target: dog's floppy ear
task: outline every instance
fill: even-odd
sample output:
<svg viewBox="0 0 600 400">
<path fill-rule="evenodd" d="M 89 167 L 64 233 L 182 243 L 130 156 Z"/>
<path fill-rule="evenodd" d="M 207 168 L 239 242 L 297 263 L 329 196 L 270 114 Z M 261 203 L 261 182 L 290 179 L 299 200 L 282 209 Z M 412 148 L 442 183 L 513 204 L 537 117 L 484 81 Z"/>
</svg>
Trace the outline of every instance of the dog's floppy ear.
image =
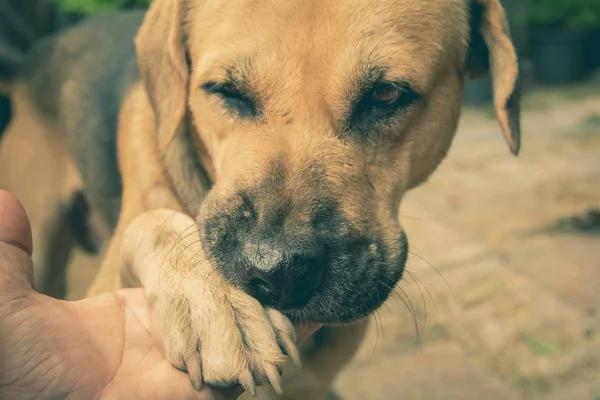
<svg viewBox="0 0 600 400">
<path fill-rule="evenodd" d="M 515 156 L 519 153 L 521 141 L 520 124 L 520 87 L 518 63 L 515 49 L 510 36 L 506 14 L 499 0 L 471 0 L 471 32 L 470 47 L 466 65 L 467 78 L 478 78 L 490 74 L 493 86 L 495 110 L 505 138 L 512 152 Z"/>
<path fill-rule="evenodd" d="M 155 112 L 157 141 L 159 148 L 163 148 L 171 141 L 182 126 L 187 107 L 189 68 L 186 56 L 186 40 L 184 28 L 182 0 L 154 0 L 151 5 L 135 40 L 136 49 L 140 74 L 148 96 Z"/>
</svg>

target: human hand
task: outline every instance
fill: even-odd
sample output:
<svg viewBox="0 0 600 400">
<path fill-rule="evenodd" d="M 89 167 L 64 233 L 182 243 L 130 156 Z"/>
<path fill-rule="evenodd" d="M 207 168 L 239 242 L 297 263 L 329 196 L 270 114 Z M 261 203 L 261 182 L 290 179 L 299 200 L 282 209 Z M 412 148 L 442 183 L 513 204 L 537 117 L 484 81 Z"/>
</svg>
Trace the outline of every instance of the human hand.
<svg viewBox="0 0 600 400">
<path fill-rule="evenodd" d="M 164 357 L 148 330 L 149 322 L 146 300 L 143 289 L 128 289 L 75 302 L 61 301 L 39 294 L 33 289 L 32 244 L 30 228 L 25 212 L 14 196 L 7 192 L 0 190 L 0 366 L 0 398 L 15 399 L 141 399 L 236 399 L 241 391 L 218 391 L 206 386 L 199 391 L 193 389 L 186 374 L 174 368 Z M 316 327 L 307 327 L 297 332 L 301 341 L 313 333 Z"/>
</svg>

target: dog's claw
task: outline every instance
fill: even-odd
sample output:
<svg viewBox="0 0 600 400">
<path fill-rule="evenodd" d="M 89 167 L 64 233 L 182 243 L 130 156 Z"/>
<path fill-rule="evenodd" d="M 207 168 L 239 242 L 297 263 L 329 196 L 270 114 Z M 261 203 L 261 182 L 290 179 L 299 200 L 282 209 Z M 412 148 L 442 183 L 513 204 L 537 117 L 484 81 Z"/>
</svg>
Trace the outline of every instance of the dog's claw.
<svg viewBox="0 0 600 400">
<path fill-rule="evenodd" d="M 196 391 L 200 391 L 203 385 L 202 370 L 201 361 L 198 353 L 197 352 L 186 361 L 186 366 L 192 385 Z"/>
<path fill-rule="evenodd" d="M 243 386 L 245 390 L 253 396 L 255 396 L 256 393 L 254 379 L 250 371 L 246 370 L 240 374 L 239 379 L 239 383 Z"/>
<path fill-rule="evenodd" d="M 296 368 L 298 369 L 302 368 L 301 356 L 296 344 L 298 339 L 296 332 L 291 322 L 281 314 L 271 309 L 267 309 L 267 313 L 271 322 L 275 328 L 280 346 L 284 352 L 290 359 Z"/>
<path fill-rule="evenodd" d="M 256 300 L 240 290 L 229 286 L 221 281 L 210 283 L 215 287 L 223 289 L 199 297 L 194 287 L 209 284 L 203 280 L 195 284 L 190 283 L 175 285 L 176 290 L 165 285 L 155 295 L 156 299 L 150 309 L 153 328 L 159 334 L 168 359 L 175 365 L 185 366 L 194 389 L 199 390 L 206 384 L 224 388 L 240 384 L 251 395 L 256 395 L 256 387 L 263 384 L 270 386 L 279 394 L 283 390 L 278 371 L 287 359 L 292 359 L 297 365 L 299 357 L 294 340 L 294 327 L 284 315 L 276 311 L 267 309 Z M 214 320 L 223 332 L 212 332 L 204 326 L 211 324 Z M 207 308 L 222 310 L 209 318 L 201 311 Z"/>
<path fill-rule="evenodd" d="M 302 362 L 299 350 L 298 349 L 295 345 L 294 343 L 286 343 L 286 339 L 283 340 L 284 344 L 284 348 L 285 352 L 288 356 L 292 362 L 294 366 L 298 369 L 302 369 Z"/>
<path fill-rule="evenodd" d="M 283 393 L 280 380 L 280 375 L 276 367 L 272 364 L 268 364 L 265 368 L 265 370 L 266 376 L 269 382 L 277 394 L 280 395 Z"/>
</svg>

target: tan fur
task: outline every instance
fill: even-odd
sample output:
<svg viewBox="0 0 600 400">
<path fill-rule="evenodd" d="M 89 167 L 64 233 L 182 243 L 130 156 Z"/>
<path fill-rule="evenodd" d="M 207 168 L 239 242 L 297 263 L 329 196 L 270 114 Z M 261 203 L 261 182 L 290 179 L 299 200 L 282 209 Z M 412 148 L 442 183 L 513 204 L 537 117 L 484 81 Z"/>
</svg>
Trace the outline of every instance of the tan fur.
<svg viewBox="0 0 600 400">
<path fill-rule="evenodd" d="M 287 358 L 279 345 L 294 359 L 298 357 L 291 323 L 277 311 L 263 308 L 257 301 L 227 283 L 205 254 L 197 226 L 204 217 L 197 211 L 201 203 L 208 214 L 241 188 L 257 185 L 266 178 L 274 159 L 282 162 L 289 172 L 281 192 L 292 199 L 307 199 L 309 193 L 322 193 L 313 178 L 314 165 L 321 167 L 330 190 L 322 195 L 334 196 L 359 233 L 366 234 L 379 228 L 387 241 L 402 232 L 397 220 L 398 207 L 405 192 L 426 180 L 447 153 L 457 126 L 469 52 L 469 0 L 396 1 L 350 0 L 312 0 L 277 2 L 252 0 L 154 0 L 136 40 L 142 82 L 131 88 L 120 114 L 118 133 L 118 154 L 124 189 L 121 216 L 89 296 L 127 286 L 144 286 L 149 299 L 154 332 L 171 362 L 180 369 L 186 367 L 195 386 L 199 386 L 203 378 L 214 382 L 238 381 L 251 391 L 256 384 L 269 383 L 278 390 L 281 385 L 277 370 Z M 347 105 L 351 83 L 367 65 L 387 64 L 386 77 L 404 80 L 422 94 L 423 99 L 398 117 L 380 138 L 358 145 L 350 140 L 339 140 L 340 130 L 337 124 Z M 475 0 L 483 10 L 480 31 L 489 52 L 498 119 L 511 150 L 516 154 L 520 144 L 518 120 L 518 69 L 503 10 L 498 0 Z M 332 380 L 356 350 L 367 324 L 363 321 L 344 328 L 332 328 L 327 346 L 304 348 L 305 368 L 298 373 L 286 366 L 283 389 L 289 399 L 323 399 Z M 266 99 L 260 121 L 249 122 L 229 115 L 219 100 L 198 89 L 208 81 L 223 81 L 231 64 L 243 66 L 229 74 L 245 74 Z M 307 217 L 306 205 L 299 200 L 288 223 L 301 227 Z M 68 179 L 62 182 L 67 194 L 72 189 Z"/>
</svg>

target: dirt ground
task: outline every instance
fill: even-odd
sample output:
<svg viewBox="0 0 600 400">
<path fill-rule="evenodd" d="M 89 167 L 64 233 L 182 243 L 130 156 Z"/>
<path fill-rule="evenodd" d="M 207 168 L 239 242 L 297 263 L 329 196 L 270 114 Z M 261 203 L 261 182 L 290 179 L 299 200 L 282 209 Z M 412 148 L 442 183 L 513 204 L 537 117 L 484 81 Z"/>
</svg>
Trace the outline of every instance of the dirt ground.
<svg viewBox="0 0 600 400">
<path fill-rule="evenodd" d="M 428 183 L 408 195 L 401 209 L 401 220 L 408 233 L 411 249 L 408 271 L 395 296 L 373 317 L 368 337 L 352 364 L 336 380 L 335 389 L 344 400 L 386 399 L 501 399 L 600 400 L 600 231 L 579 229 L 562 220 L 600 207 L 600 84 L 586 84 L 577 87 L 536 92 L 526 97 L 523 113 L 524 150 L 519 158 L 513 158 L 504 144 L 499 128 L 490 109 L 466 109 L 451 154 Z M 83 294 L 95 267 L 94 261 L 77 254 L 73 262 L 70 277 L 71 299 Z"/>
</svg>

